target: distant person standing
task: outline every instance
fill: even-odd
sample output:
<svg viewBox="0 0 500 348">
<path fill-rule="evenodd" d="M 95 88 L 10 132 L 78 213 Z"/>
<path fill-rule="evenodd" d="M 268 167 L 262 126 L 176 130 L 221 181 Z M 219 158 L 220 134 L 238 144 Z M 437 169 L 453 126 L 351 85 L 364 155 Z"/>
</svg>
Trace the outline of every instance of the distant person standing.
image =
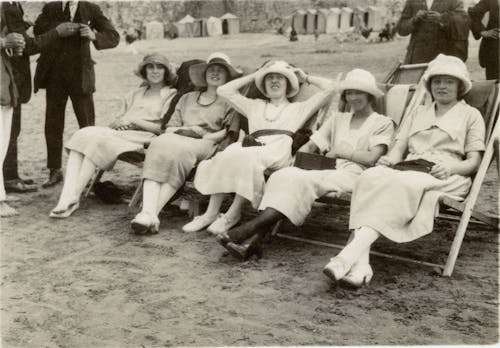
<svg viewBox="0 0 500 348">
<path fill-rule="evenodd" d="M 482 39 L 479 51 L 479 60 L 480 66 L 486 69 L 486 79 L 499 79 L 499 37 L 500 33 L 499 22 L 499 4 L 498 0 L 482 0 L 473 7 L 469 8 L 468 12 L 471 19 L 471 30 L 476 40 Z M 489 18 L 486 27 L 483 25 L 482 20 L 486 13 L 489 13 Z"/>
<path fill-rule="evenodd" d="M 90 41 L 98 50 L 116 47 L 119 42 L 119 35 L 111 23 L 102 13 L 98 5 L 85 1 L 56 1 L 46 3 L 35 23 L 34 30 L 35 35 L 40 35 L 58 26 L 60 39 L 50 47 L 42 50 L 37 66 L 34 81 L 35 92 L 41 88 L 46 88 L 46 109 L 45 134 L 48 154 L 47 165 L 50 170 L 49 178 L 42 186 L 49 187 L 59 183 L 63 178 L 61 168 L 65 107 L 69 96 L 80 127 L 94 125 L 95 116 L 94 111 L 93 94 L 95 90 L 95 79 L 94 62 L 91 57 L 90 50 Z"/>
<path fill-rule="evenodd" d="M 467 13 L 465 12 L 462 0 L 407 0 L 397 25 L 397 32 L 402 36 L 411 35 L 404 64 L 427 63 L 434 59 L 439 53 L 455 56 L 464 61 L 467 59 L 468 39 L 469 26 Z"/>
</svg>

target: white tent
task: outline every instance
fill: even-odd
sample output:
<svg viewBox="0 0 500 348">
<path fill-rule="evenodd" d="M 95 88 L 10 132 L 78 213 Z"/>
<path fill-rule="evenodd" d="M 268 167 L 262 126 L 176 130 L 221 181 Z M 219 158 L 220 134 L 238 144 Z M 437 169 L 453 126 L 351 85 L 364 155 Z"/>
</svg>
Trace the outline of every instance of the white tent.
<svg viewBox="0 0 500 348">
<path fill-rule="evenodd" d="M 340 30 L 348 30 L 352 25 L 353 10 L 351 8 L 347 7 L 343 7 L 341 10 L 340 21 Z"/>
<path fill-rule="evenodd" d="M 186 15 L 186 16 L 176 23 L 175 24 L 178 34 L 179 37 L 192 37 L 194 36 L 195 26 L 195 20 L 192 16 L 188 15 Z"/>
<path fill-rule="evenodd" d="M 339 30 L 340 20 L 340 14 L 341 12 L 339 8 L 331 8 L 328 15 L 326 23 L 326 33 L 334 33 L 338 31 Z"/>
<path fill-rule="evenodd" d="M 316 29 L 317 29 L 319 33 L 326 33 L 326 27 L 328 19 L 328 17 L 330 14 L 330 10 L 328 9 L 320 9 L 318 10 L 317 19 L 317 23 Z"/>
<path fill-rule="evenodd" d="M 305 34 L 306 32 L 306 28 L 305 24 L 306 18 L 306 13 L 304 10 L 300 9 L 294 13 L 293 17 L 292 26 L 298 34 Z"/>
<path fill-rule="evenodd" d="M 383 29 L 384 25 L 384 24 L 381 11 L 379 7 L 373 6 L 369 6 L 368 9 L 368 20 L 367 27 L 369 28 L 373 28 L 374 31 L 379 31 Z"/>
<path fill-rule="evenodd" d="M 151 22 L 145 24 L 146 38 L 147 40 L 162 39 L 164 38 L 164 28 L 163 23 L 156 21 L 151 21 Z"/>
<path fill-rule="evenodd" d="M 229 13 L 227 13 L 220 17 L 220 18 L 222 22 L 222 28 L 223 34 L 227 34 L 231 35 L 234 34 L 238 34 L 240 31 L 240 21 L 239 17 L 235 16 L 236 15 Z"/>
<path fill-rule="evenodd" d="M 222 35 L 222 23 L 221 19 L 214 17 L 209 17 L 206 22 L 207 32 L 208 36 L 218 36 Z"/>
<path fill-rule="evenodd" d="M 316 26 L 315 25 L 317 13 L 318 12 L 314 9 L 308 9 L 306 15 L 306 33 L 309 34 L 313 34 Z"/>
</svg>

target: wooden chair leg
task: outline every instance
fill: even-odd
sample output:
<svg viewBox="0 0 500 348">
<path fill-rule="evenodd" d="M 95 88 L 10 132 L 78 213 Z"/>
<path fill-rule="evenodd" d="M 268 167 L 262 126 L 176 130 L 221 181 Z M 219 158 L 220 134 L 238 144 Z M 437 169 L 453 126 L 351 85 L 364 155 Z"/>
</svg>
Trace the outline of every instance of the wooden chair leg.
<svg viewBox="0 0 500 348">
<path fill-rule="evenodd" d="M 196 217 L 196 216 L 200 215 L 200 199 L 196 197 L 192 197 L 190 204 L 189 213 L 189 217 L 192 218 Z"/>
<path fill-rule="evenodd" d="M 493 157 L 494 151 L 494 141 L 492 139 L 487 146 L 483 159 L 477 173 L 470 191 L 467 198 L 464 210 L 453 241 L 443 272 L 443 276 L 451 276 L 464 238 L 465 233 L 481 187 Z"/>
<path fill-rule="evenodd" d="M 276 223 L 273 227 L 271 231 L 271 236 L 276 236 L 279 232 L 281 228 L 283 221 L 283 219 L 276 222 Z"/>
<path fill-rule="evenodd" d="M 139 205 L 142 200 L 142 194 L 143 188 L 142 179 L 141 181 L 134 192 L 134 193 L 128 205 L 129 209 L 133 209 L 135 207 Z"/>
<path fill-rule="evenodd" d="M 98 169 L 96 173 L 89 183 L 86 190 L 85 191 L 83 197 L 84 199 L 88 197 L 88 196 L 92 190 L 95 184 L 100 181 L 101 178 L 105 171 Z"/>
</svg>

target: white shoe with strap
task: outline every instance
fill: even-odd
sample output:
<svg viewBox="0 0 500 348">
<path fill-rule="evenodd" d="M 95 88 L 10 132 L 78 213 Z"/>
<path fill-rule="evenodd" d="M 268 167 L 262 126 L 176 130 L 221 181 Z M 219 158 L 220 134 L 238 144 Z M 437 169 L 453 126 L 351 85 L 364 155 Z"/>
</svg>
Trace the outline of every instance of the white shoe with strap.
<svg viewBox="0 0 500 348">
<path fill-rule="evenodd" d="M 215 235 L 216 235 L 227 232 L 239 222 L 241 218 L 241 214 L 239 215 L 234 219 L 228 219 L 226 215 L 224 214 L 220 214 L 218 218 L 207 228 L 207 231 Z"/>
<path fill-rule="evenodd" d="M 204 214 L 202 215 L 196 216 L 192 221 L 182 227 L 182 231 L 190 233 L 191 232 L 196 232 L 201 230 L 212 224 L 217 218 L 217 216 L 209 216 Z"/>
</svg>

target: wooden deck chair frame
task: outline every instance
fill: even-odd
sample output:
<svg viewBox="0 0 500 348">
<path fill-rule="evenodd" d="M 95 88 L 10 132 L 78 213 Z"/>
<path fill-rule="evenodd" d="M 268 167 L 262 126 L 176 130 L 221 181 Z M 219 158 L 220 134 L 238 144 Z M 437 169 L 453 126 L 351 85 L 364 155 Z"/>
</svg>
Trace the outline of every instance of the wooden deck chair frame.
<svg viewBox="0 0 500 348">
<path fill-rule="evenodd" d="M 473 182 L 469 193 L 464 201 L 457 201 L 447 197 L 441 197 L 440 202 L 441 206 L 448 207 L 460 212 L 460 216 L 459 221 L 451 247 L 445 265 L 437 264 L 394 255 L 371 251 L 370 254 L 374 255 L 421 265 L 440 268 L 443 276 L 451 276 L 468 226 L 472 218 L 497 228 L 498 226 L 498 217 L 491 217 L 474 210 L 478 195 L 488 169 L 494 159 L 495 149 L 498 145 L 500 132 L 500 123 L 498 119 L 500 100 L 499 86 L 498 81 L 481 81 L 473 84 L 473 89 L 478 87 L 478 84 L 485 84 L 490 86 L 490 91 L 487 97 L 487 102 L 483 111 L 486 125 L 486 149 L 484 153 L 479 167 L 473 179 Z M 271 234 L 278 237 L 312 244 L 342 249 L 346 245 L 341 245 L 292 236 L 287 235 L 279 232 L 283 219 L 274 226 Z M 329 203 L 346 205 L 350 203 L 350 195 L 333 198 L 321 198 L 317 201 L 324 203 Z M 499 158 L 498 147 L 496 151 L 497 166 L 500 165 Z"/>
</svg>

